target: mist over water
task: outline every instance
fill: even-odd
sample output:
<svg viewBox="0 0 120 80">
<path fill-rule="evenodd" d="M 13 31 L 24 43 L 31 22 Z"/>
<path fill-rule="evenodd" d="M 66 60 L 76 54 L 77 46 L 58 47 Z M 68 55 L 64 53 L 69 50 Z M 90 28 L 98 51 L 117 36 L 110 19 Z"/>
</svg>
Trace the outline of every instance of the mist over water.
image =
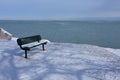
<svg viewBox="0 0 120 80">
<path fill-rule="evenodd" d="M 36 35 L 40 34 L 42 37 L 43 38 L 47 39 L 54 42 L 61 42 L 85 44 L 89 44 L 101 46 L 106 47 L 116 48 L 120 48 L 120 21 L 29 21 L 5 20 L 0 20 L 0 27 L 4 28 L 4 29 L 13 34 L 14 37 L 23 37 L 27 36 Z"/>
</svg>

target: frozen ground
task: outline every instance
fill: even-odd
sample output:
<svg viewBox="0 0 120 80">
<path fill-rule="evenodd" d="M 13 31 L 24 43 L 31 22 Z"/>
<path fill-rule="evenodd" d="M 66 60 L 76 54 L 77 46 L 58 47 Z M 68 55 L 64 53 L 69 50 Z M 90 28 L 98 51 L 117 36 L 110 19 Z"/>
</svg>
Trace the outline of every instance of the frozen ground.
<svg viewBox="0 0 120 80">
<path fill-rule="evenodd" d="M 61 43 L 55 43 L 53 42 L 49 43 L 45 46 L 46 50 L 47 51 L 42 51 L 41 47 L 37 47 L 28 52 L 29 55 L 27 56 L 30 58 L 26 59 L 24 57 L 24 51 L 21 50 L 18 46 L 15 40 L 15 39 L 10 41 L 4 40 L 0 40 L 0 80 L 120 80 L 120 49 L 117 49 L 105 48 L 92 45 L 82 44 Z"/>
</svg>

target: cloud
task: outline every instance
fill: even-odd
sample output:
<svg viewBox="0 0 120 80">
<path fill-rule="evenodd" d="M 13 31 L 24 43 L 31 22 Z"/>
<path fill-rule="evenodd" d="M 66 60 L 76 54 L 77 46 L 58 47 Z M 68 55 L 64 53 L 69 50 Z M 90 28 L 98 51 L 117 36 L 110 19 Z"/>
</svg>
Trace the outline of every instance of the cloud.
<svg viewBox="0 0 120 80">
<path fill-rule="evenodd" d="M 4 17 L 6 16 L 11 17 L 11 16 L 17 19 L 21 18 L 32 19 L 32 18 L 37 19 L 44 19 L 44 18 L 48 19 L 53 18 L 58 18 L 62 17 L 66 18 L 77 17 L 103 17 L 107 16 L 108 13 L 110 18 L 111 17 L 117 16 L 120 17 L 120 4 L 119 6 L 120 1 L 118 0 L 1 0 L 0 3 L 0 12 L 1 10 L 0 16 Z"/>
</svg>

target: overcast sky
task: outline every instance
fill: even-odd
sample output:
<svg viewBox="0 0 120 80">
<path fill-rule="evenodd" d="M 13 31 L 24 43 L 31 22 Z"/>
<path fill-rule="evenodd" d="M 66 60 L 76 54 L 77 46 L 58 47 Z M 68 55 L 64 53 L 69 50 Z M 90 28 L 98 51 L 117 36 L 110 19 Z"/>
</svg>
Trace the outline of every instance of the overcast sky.
<svg viewBox="0 0 120 80">
<path fill-rule="evenodd" d="M 85 18 L 94 17 L 120 17 L 120 0 L 0 0 L 0 19 L 20 19 L 40 20 L 50 20 L 73 19 Z"/>
</svg>

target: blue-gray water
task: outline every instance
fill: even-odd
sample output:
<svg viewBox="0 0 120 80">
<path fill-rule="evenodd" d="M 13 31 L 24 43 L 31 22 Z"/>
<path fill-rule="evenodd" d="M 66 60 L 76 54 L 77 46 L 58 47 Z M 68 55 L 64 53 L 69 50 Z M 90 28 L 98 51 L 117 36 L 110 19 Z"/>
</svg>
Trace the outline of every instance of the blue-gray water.
<svg viewBox="0 0 120 80">
<path fill-rule="evenodd" d="M 13 36 L 18 37 L 22 37 L 34 35 L 39 34 L 43 37 L 41 38 L 47 39 L 54 42 L 61 42 L 74 43 L 87 44 L 91 44 L 106 47 L 116 48 L 120 48 L 120 21 L 26 21 L 4 20 L 0 20 L 0 27 L 4 28 L 4 29 L 13 34 Z"/>
</svg>

